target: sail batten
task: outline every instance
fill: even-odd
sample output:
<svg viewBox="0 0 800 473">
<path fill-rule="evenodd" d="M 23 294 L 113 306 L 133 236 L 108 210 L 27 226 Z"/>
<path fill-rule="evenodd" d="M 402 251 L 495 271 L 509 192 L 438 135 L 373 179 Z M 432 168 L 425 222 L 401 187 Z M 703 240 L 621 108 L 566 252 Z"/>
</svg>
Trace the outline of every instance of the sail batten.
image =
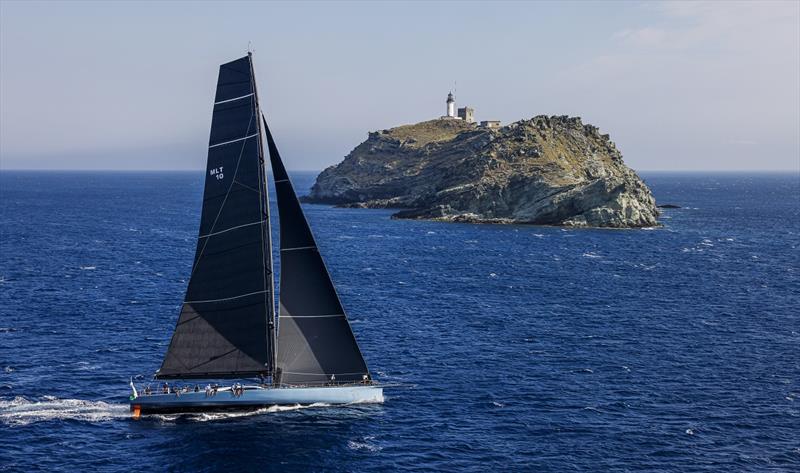
<svg viewBox="0 0 800 473">
<path fill-rule="evenodd" d="M 209 146 L 209 148 L 213 148 L 226 145 L 235 143 L 251 138 L 258 136 L 257 132 L 253 134 L 239 138 L 214 144 Z"/>
<path fill-rule="evenodd" d="M 177 324 L 162 365 L 155 377 L 163 379 L 184 378 L 224 378 L 263 375 L 271 375 L 273 342 L 269 336 L 269 325 L 273 317 L 271 277 L 271 254 L 263 236 L 270 232 L 263 161 L 259 114 L 250 55 L 220 66 L 210 134 L 202 212 L 193 268 Z"/>
<path fill-rule="evenodd" d="M 277 339 L 276 382 L 283 385 L 310 385 L 334 382 L 361 382 L 370 377 L 368 369 L 354 336 L 344 310 L 285 168 L 265 118 L 261 116 L 275 184 L 280 223 L 280 244 L 281 268 L 279 290 L 279 322 Z"/>
</svg>

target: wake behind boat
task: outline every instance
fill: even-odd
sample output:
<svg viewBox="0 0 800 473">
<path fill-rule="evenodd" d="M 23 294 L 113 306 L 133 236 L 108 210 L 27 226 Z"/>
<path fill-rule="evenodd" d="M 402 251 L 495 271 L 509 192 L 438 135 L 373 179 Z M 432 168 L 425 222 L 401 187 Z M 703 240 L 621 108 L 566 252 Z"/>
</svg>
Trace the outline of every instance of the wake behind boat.
<svg viewBox="0 0 800 473">
<path fill-rule="evenodd" d="M 383 401 L 382 387 L 374 384 L 265 119 L 260 110 L 251 53 L 244 57 L 220 66 L 210 137 L 200 229 L 192 271 L 181 312 L 161 368 L 155 373 L 155 380 L 240 380 L 257 377 L 255 386 L 236 383 L 226 387 L 212 384 L 177 387 L 166 383 L 161 388 L 137 390 L 133 384 L 130 405 L 135 418 L 143 413 L 251 409 L 275 405 L 340 404 Z M 277 197 L 281 264 L 279 310 L 275 310 L 270 214 L 264 159 L 264 140 L 267 145 Z"/>
</svg>

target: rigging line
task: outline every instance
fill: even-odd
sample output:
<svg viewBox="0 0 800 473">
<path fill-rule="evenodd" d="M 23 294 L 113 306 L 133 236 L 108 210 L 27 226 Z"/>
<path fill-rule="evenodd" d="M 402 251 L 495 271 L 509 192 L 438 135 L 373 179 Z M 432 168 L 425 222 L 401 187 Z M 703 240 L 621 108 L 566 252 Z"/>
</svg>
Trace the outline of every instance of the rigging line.
<svg viewBox="0 0 800 473">
<path fill-rule="evenodd" d="M 225 100 L 219 101 L 214 103 L 214 105 L 222 104 L 234 101 L 253 96 L 254 94 L 255 93 L 251 93 L 246 95 L 245 95 Z"/>
<path fill-rule="evenodd" d="M 270 300 L 273 296 L 274 286 L 267 290 L 267 264 L 269 259 L 269 266 L 270 282 L 272 282 L 272 254 L 271 241 L 269 246 L 265 248 L 265 232 L 271 232 L 269 221 L 268 196 L 266 196 L 266 175 L 264 171 L 264 154 L 261 125 L 259 120 L 260 110 L 254 76 L 252 60 L 250 60 L 251 74 L 251 81 L 254 95 L 253 112 L 256 117 L 256 126 L 258 151 L 258 179 L 259 209 L 261 217 L 266 221 L 266 226 L 261 227 L 259 233 L 261 240 L 260 249 L 262 253 L 261 262 L 263 266 L 262 277 L 263 282 L 266 325 L 267 353 L 267 363 L 270 373 L 274 373 L 275 361 L 273 356 L 275 340 L 270 331 L 270 325 L 274 323 L 271 316 L 274 310 L 274 305 Z"/>
<path fill-rule="evenodd" d="M 278 299 L 278 308 L 276 308 L 275 284 L 273 250 L 272 233 L 270 218 L 270 206 L 266 156 L 264 152 L 264 140 L 268 139 L 268 130 L 266 121 L 260 107 L 257 94 L 257 88 L 254 83 L 254 91 L 256 95 L 255 106 L 258 115 L 256 119 L 259 124 L 259 138 L 261 155 L 259 177 L 263 179 L 263 184 L 260 188 L 264 194 L 262 199 L 267 222 L 263 229 L 263 233 L 267 243 L 265 253 L 269 266 L 269 294 L 264 296 L 269 305 L 267 314 L 268 320 L 268 336 L 271 350 L 269 354 L 274 383 L 279 354 L 278 348 L 279 328 L 280 299 Z M 271 150 L 267 150 L 271 162 L 272 158 Z M 262 117 L 263 121 L 257 119 Z"/>
<path fill-rule="evenodd" d="M 328 315 L 307 315 L 303 316 L 283 315 L 278 316 L 281 318 L 325 318 L 338 317 L 342 317 L 346 314 L 330 314 Z"/>
<path fill-rule="evenodd" d="M 260 304 L 260 301 L 255 303 L 250 303 L 242 305 L 235 305 L 237 306 L 223 308 L 219 310 L 213 311 L 204 310 L 204 314 L 219 312 L 230 310 L 236 310 L 256 306 Z M 206 319 L 206 317 L 195 312 L 194 311 L 195 315 L 188 318 L 184 320 L 179 319 L 177 326 L 183 325 L 198 319 Z M 183 303 L 182 305 L 185 306 L 189 304 Z M 188 307 L 193 310 L 192 306 Z M 183 313 L 183 308 L 182 310 L 181 316 Z"/>
<path fill-rule="evenodd" d="M 265 220 L 261 220 L 259 221 L 253 222 L 232 227 L 227 229 L 204 235 L 199 236 L 198 239 L 206 238 L 212 236 L 218 235 L 224 233 L 241 228 L 250 226 L 260 224 L 265 222 Z"/>
<path fill-rule="evenodd" d="M 177 361 L 187 371 L 191 369 L 180 357 L 180 356 L 173 354 L 173 359 Z M 172 341 L 171 339 L 170 344 L 170 346 L 168 347 L 167 352 L 162 362 L 162 366 L 156 371 L 156 374 L 158 374 L 164 366 L 166 359 L 170 352 L 168 348 L 171 347 Z M 173 332 L 173 339 L 175 335 L 175 332 Z"/>
<path fill-rule="evenodd" d="M 246 140 L 255 136 L 257 136 L 257 132 L 256 134 L 253 134 L 232 140 L 227 141 L 218 143 L 211 145 L 209 145 L 209 149 L 241 141 Z M 249 130 L 249 124 L 248 126 L 248 132 Z M 252 121 L 252 116 L 251 119 Z"/>
<path fill-rule="evenodd" d="M 263 291 L 258 291 L 240 295 L 230 297 L 215 299 L 206 300 L 188 301 L 184 301 L 184 304 L 196 304 L 203 303 L 218 302 L 237 299 L 253 295 L 260 294 L 266 292 L 262 290 Z"/>
<path fill-rule="evenodd" d="M 208 360 L 187 368 L 191 371 L 196 369 L 202 366 L 212 362 L 229 355 L 239 350 L 238 348 L 234 348 L 234 349 L 219 355 L 213 357 Z"/>
<path fill-rule="evenodd" d="M 261 194 L 261 192 L 239 181 L 235 180 L 234 182 L 245 188 L 254 192 L 259 193 L 260 196 Z"/>
<path fill-rule="evenodd" d="M 239 168 L 245 147 L 247 141 L 243 141 L 241 147 L 233 177 L 215 218 L 210 229 L 212 233 L 215 226 L 223 210 L 228 197 L 230 194 L 237 176 Z M 197 256 L 195 264 L 190 275 L 190 280 L 197 268 L 208 243 L 209 239 L 206 239 L 198 255 Z M 255 114 L 255 111 L 251 116 L 248 123 L 247 131 L 249 131 L 252 123 L 252 119 Z"/>
<path fill-rule="evenodd" d="M 339 373 L 335 372 L 327 373 L 316 373 L 300 372 L 288 371 L 284 370 L 283 373 L 296 374 L 300 375 L 323 376 L 327 376 L 330 374 L 347 375 L 368 374 L 364 371 L 356 372 L 347 372 Z"/>
<path fill-rule="evenodd" d="M 182 321 L 181 322 L 180 318 L 177 324 L 179 326 L 200 318 L 201 318 L 201 315 L 197 314 L 196 315 L 191 317 L 187 319 Z"/>
<path fill-rule="evenodd" d="M 314 249 L 318 248 L 315 246 L 305 246 L 303 247 L 281 248 L 280 251 L 291 251 L 307 249 Z"/>
</svg>

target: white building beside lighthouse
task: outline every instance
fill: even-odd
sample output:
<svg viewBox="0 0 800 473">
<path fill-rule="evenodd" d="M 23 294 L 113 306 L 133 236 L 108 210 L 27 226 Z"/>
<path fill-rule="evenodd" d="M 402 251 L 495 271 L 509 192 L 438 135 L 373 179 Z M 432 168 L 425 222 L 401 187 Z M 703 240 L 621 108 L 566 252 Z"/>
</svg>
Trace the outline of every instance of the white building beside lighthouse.
<svg viewBox="0 0 800 473">
<path fill-rule="evenodd" d="M 475 115 L 475 109 L 467 106 L 456 109 L 455 100 L 453 93 L 449 91 L 446 102 L 447 108 L 446 115 L 441 117 L 443 119 L 451 119 L 462 120 L 470 124 L 476 124 Z M 499 128 L 501 125 L 499 121 L 492 120 L 490 121 L 484 121 L 479 125 L 484 128 Z"/>
</svg>

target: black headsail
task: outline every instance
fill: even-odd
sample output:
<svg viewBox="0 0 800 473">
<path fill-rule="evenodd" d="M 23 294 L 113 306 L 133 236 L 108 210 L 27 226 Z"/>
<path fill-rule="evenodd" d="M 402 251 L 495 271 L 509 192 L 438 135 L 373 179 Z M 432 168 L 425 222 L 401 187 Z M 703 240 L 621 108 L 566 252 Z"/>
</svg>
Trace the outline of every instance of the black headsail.
<svg viewBox="0 0 800 473">
<path fill-rule="evenodd" d="M 259 110 L 251 59 L 249 55 L 220 66 L 210 137 L 201 222 L 192 273 L 178 322 L 162 365 L 155 377 L 163 379 L 182 378 L 229 378 L 272 374 L 274 351 L 273 335 L 274 300 L 268 203 Z"/>
<path fill-rule="evenodd" d="M 280 252 L 281 258 L 278 336 L 278 347 L 275 379 L 278 384 L 325 384 L 335 378 L 335 382 L 359 382 L 370 375 L 345 313 L 283 164 L 265 118 L 264 127 L 275 185 L 280 224 Z"/>
</svg>

